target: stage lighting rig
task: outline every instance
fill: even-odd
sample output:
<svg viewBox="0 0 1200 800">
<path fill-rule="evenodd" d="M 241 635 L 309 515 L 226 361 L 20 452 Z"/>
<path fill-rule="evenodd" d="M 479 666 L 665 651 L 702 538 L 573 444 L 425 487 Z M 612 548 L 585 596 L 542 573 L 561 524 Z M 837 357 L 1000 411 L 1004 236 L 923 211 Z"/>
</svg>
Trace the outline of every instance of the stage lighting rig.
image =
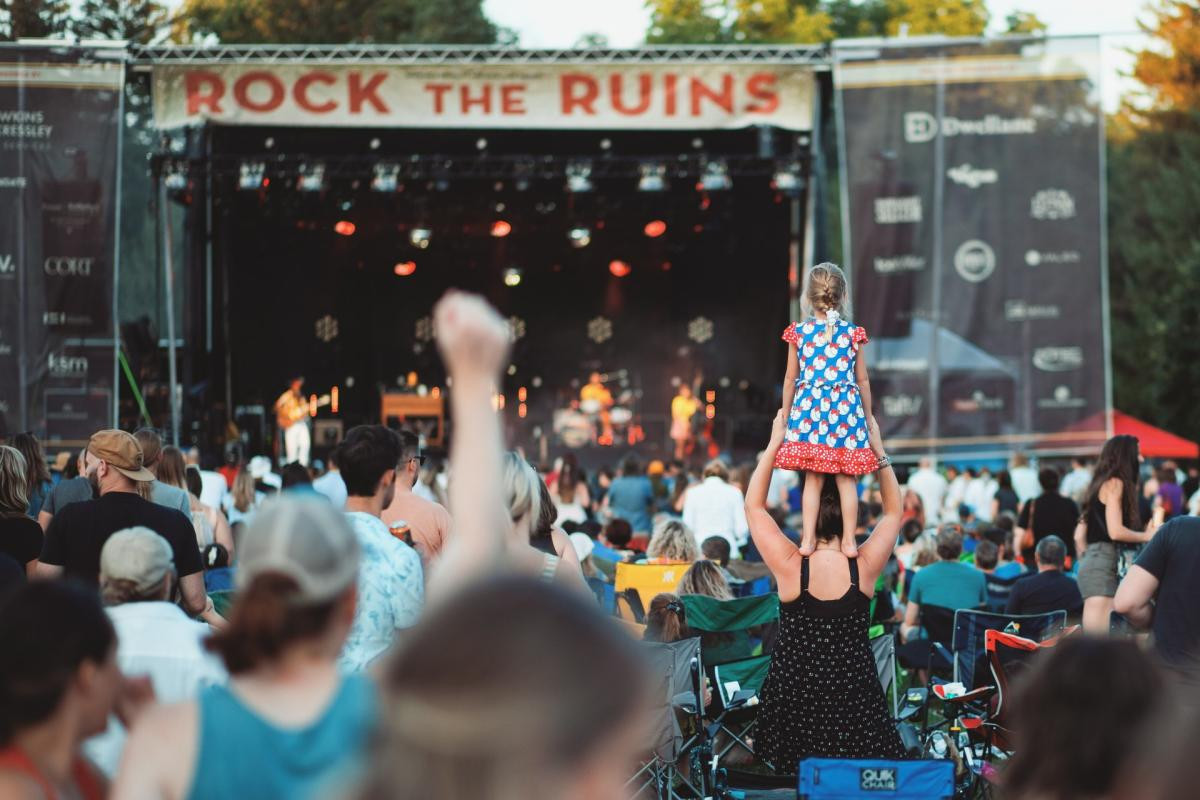
<svg viewBox="0 0 1200 800">
<path fill-rule="evenodd" d="M 639 166 L 640 177 L 638 184 L 638 190 L 644 192 L 661 192 L 667 190 L 666 171 L 665 164 L 658 162 L 647 162 Z"/>
<path fill-rule="evenodd" d="M 325 165 L 319 161 L 314 163 L 302 163 L 299 167 L 299 176 L 297 182 L 297 190 L 304 192 L 321 192 L 325 187 Z"/>
<path fill-rule="evenodd" d="M 399 185 L 399 166 L 394 163 L 382 162 L 373 165 L 373 175 L 370 186 L 372 191 L 383 193 L 397 192 Z"/>
<path fill-rule="evenodd" d="M 567 235 L 570 243 L 574 248 L 579 249 L 587 247 L 591 241 L 591 233 L 589 229 L 585 227 L 574 227 L 569 230 Z"/>
<path fill-rule="evenodd" d="M 792 162 L 782 162 L 778 164 L 771 183 L 772 187 L 778 191 L 788 194 L 797 194 L 806 186 L 800 164 L 792 160 Z"/>
<path fill-rule="evenodd" d="M 704 191 L 718 191 L 729 190 L 733 184 L 729 175 L 727 163 L 722 159 L 705 163 L 698 187 Z"/>
<path fill-rule="evenodd" d="M 414 227 L 409 234 L 409 241 L 412 246 L 423 250 L 429 247 L 433 235 L 430 229 L 422 227 Z"/>
<path fill-rule="evenodd" d="M 567 186 L 567 191 L 574 193 L 581 193 L 593 191 L 594 186 L 591 180 L 592 164 L 588 161 L 574 161 L 567 164 L 566 168 Z"/>
<path fill-rule="evenodd" d="M 267 184 L 265 176 L 266 166 L 264 162 L 258 161 L 253 161 L 249 162 L 242 162 L 239 166 L 238 188 L 242 190 L 256 190 L 263 187 Z"/>
<path fill-rule="evenodd" d="M 522 280 L 522 271 L 517 268 L 510 268 L 505 271 L 503 280 L 504 280 L 505 285 L 511 288 L 519 286 Z"/>
</svg>

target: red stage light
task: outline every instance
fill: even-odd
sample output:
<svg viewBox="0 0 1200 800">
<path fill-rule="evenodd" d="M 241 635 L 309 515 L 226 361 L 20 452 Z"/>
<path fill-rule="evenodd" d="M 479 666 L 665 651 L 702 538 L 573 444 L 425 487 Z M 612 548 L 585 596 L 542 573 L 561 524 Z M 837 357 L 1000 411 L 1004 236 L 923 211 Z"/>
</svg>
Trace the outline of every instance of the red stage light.
<svg viewBox="0 0 1200 800">
<path fill-rule="evenodd" d="M 511 224 L 504 220 L 496 220 L 491 227 L 491 235 L 494 237 L 501 238 L 506 236 L 511 232 L 512 228 Z"/>
<path fill-rule="evenodd" d="M 339 220 L 334 227 L 334 231 L 339 234 L 345 236 L 352 236 L 356 230 L 356 226 L 353 222 L 346 220 Z"/>
<path fill-rule="evenodd" d="M 647 237 L 656 238 L 662 235 L 666 232 L 667 226 L 664 221 L 655 219 L 647 223 L 644 228 L 644 232 Z"/>
<path fill-rule="evenodd" d="M 412 275 L 416 270 L 416 265 L 414 261 L 406 261 L 396 263 L 393 270 L 396 275 L 404 277 Z"/>
<path fill-rule="evenodd" d="M 630 274 L 631 268 L 629 264 L 620 260 L 612 260 L 609 266 L 610 273 L 616 277 L 621 278 L 625 277 Z"/>
</svg>

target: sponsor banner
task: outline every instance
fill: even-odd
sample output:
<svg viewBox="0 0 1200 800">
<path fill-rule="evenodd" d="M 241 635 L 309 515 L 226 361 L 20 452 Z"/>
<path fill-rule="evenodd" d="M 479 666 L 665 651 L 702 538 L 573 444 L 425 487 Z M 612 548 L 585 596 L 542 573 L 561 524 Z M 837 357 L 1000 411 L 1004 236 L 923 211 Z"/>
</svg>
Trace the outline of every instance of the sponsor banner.
<svg viewBox="0 0 1200 800">
<path fill-rule="evenodd" d="M 735 128 L 758 124 L 801 130 L 810 128 L 814 86 L 811 69 L 773 65 L 699 64 L 532 64 L 424 65 L 310 63 L 281 65 L 241 64 L 155 66 L 153 76 L 155 123 L 160 127 L 175 127 L 210 120 L 221 124 L 244 125 L 432 128 L 653 129 Z"/>
<path fill-rule="evenodd" d="M 51 428 L 50 398 L 52 390 L 83 393 L 94 399 L 73 408 L 75 416 L 86 412 L 83 427 L 100 428 L 112 423 L 113 358 L 111 345 L 81 351 L 75 342 L 112 340 L 114 275 L 116 185 L 123 64 L 96 61 L 87 49 L 30 46 L 0 50 L 0 416 L 0 427 L 31 429 L 44 436 Z M 107 408 L 96 398 L 108 397 Z"/>
<path fill-rule="evenodd" d="M 872 378 L 893 401 L 876 403 L 884 436 L 942 445 L 1027 441 L 1059 432 L 1088 419 L 1103 420 L 1107 404 L 1102 249 L 1101 111 L 1096 87 L 1099 47 L 1094 37 L 1068 40 L 879 45 L 845 42 L 834 47 L 845 199 L 842 229 L 856 323 L 865 326 L 873 341 L 866 351 Z M 921 397 L 920 413 L 901 398 Z M 907 392 L 895 388 L 894 381 L 907 382 Z"/>
</svg>

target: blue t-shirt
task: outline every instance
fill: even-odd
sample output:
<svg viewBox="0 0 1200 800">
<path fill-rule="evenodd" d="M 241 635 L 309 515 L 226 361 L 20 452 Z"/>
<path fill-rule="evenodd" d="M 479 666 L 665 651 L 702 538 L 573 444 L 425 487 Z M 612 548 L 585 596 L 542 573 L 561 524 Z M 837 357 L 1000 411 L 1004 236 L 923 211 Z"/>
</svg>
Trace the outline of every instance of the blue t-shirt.
<svg viewBox="0 0 1200 800">
<path fill-rule="evenodd" d="M 608 494 L 609 507 L 614 516 L 626 520 L 631 526 L 634 533 L 650 533 L 652 526 L 651 510 L 655 499 L 650 481 L 644 476 L 618 477 L 610 486 Z"/>
<path fill-rule="evenodd" d="M 943 561 L 925 566 L 915 574 L 909 593 L 909 601 L 921 605 L 935 606 L 954 610 L 984 607 L 988 600 L 985 574 L 972 566 L 955 561 Z"/>
<path fill-rule="evenodd" d="M 994 570 L 993 575 L 998 578 L 1004 580 L 1013 579 L 1025 573 L 1025 567 L 1021 564 L 1015 561 L 1006 563 L 998 567 Z"/>
</svg>

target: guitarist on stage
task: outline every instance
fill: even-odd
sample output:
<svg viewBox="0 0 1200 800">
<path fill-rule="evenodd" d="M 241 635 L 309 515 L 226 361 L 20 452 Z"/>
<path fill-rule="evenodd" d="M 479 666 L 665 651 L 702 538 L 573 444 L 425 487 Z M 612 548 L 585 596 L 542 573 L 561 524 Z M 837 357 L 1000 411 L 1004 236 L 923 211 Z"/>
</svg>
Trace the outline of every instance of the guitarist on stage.
<svg viewBox="0 0 1200 800">
<path fill-rule="evenodd" d="M 307 467 L 309 463 L 309 456 L 311 441 L 308 426 L 309 404 L 302 394 L 304 379 L 301 375 L 292 379 L 287 390 L 278 398 L 274 406 L 277 416 L 277 421 L 284 438 L 286 456 L 285 463 L 297 462 Z"/>
</svg>

